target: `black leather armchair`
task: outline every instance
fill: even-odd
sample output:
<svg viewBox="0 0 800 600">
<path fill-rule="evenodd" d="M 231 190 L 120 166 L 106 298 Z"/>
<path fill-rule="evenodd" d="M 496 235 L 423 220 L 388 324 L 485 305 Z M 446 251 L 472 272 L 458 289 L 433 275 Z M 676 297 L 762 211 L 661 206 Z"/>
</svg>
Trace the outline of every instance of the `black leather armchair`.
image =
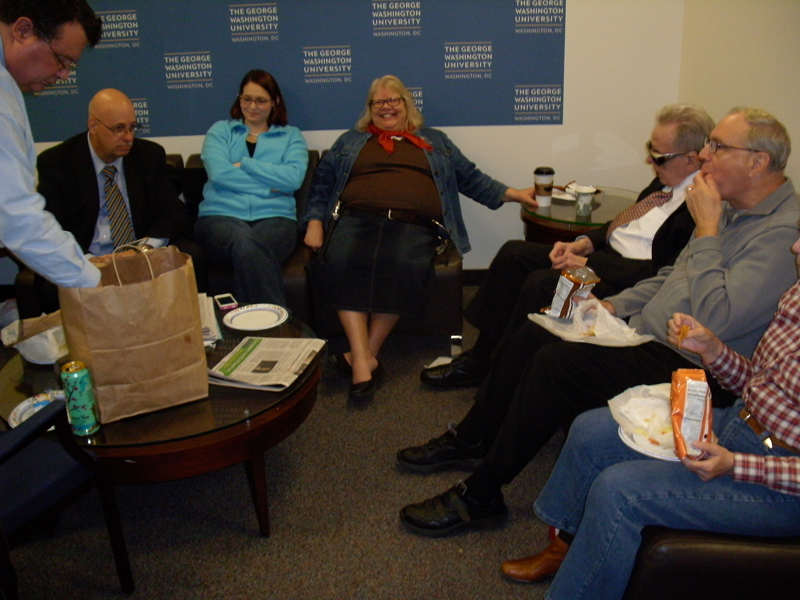
<svg viewBox="0 0 800 600">
<path fill-rule="evenodd" d="M 77 496 L 89 490 L 94 482 L 99 492 L 121 587 L 125 592 L 133 592 L 134 584 L 113 488 L 94 475 L 94 457 L 81 449 L 74 440 L 67 418 L 65 401 L 57 399 L 11 430 L 0 432 L 0 554 L 0 597 L 16 598 L 16 577 L 7 550 L 18 542 L 30 527 L 51 517 Z M 60 443 L 40 437 L 54 424 Z"/>
<path fill-rule="evenodd" d="M 785 599 L 800 597 L 800 537 L 776 538 L 717 534 L 695 531 L 682 531 L 659 527 L 646 527 L 624 600 L 713 600 L 718 598 L 726 600 L 750 600 L 754 598 Z"/>
</svg>

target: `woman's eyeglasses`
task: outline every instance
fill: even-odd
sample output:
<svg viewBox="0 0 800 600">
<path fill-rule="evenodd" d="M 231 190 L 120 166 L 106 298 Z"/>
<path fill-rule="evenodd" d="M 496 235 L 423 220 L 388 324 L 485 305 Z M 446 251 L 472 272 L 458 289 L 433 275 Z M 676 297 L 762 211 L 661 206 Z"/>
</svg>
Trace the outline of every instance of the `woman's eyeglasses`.
<svg viewBox="0 0 800 600">
<path fill-rule="evenodd" d="M 260 109 L 265 109 L 269 105 L 271 101 L 269 98 L 257 97 L 253 97 L 246 95 L 240 95 L 239 98 L 240 105 L 244 106 L 248 106 L 255 102 L 256 106 Z"/>
<path fill-rule="evenodd" d="M 387 98 L 389 99 L 378 100 L 374 100 L 369 103 L 372 108 L 377 108 L 379 109 L 385 106 L 392 108 L 396 108 L 401 102 L 403 98 L 397 97 Z"/>
</svg>

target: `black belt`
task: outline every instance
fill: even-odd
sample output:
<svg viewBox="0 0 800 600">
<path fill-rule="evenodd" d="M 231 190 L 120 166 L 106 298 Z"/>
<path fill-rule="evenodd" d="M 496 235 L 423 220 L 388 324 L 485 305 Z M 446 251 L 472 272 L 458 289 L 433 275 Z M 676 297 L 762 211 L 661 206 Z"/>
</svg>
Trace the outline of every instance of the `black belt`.
<svg viewBox="0 0 800 600">
<path fill-rule="evenodd" d="M 768 430 L 754 417 L 746 407 L 740 409 L 739 416 L 754 432 L 758 437 Z M 796 454 L 800 454 L 800 450 L 797 449 L 778 439 L 767 431 L 767 435 L 763 441 L 764 445 L 771 449 L 774 445 L 790 451 Z"/>
<path fill-rule="evenodd" d="M 434 227 L 435 225 L 431 219 L 424 219 L 417 216 L 412 213 L 393 209 L 370 209 L 345 207 L 342 211 L 342 215 L 381 217 L 391 220 L 406 223 Z"/>
</svg>

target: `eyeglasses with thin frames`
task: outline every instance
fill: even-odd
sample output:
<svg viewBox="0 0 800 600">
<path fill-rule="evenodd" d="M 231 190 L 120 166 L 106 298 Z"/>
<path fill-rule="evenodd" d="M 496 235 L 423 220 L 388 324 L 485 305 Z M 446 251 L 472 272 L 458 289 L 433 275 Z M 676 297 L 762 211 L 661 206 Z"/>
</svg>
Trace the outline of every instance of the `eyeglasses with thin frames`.
<svg viewBox="0 0 800 600">
<path fill-rule="evenodd" d="M 659 153 L 653 150 L 651 142 L 647 141 L 646 148 L 649 155 L 654 164 L 658 166 L 663 166 L 667 162 L 674 158 L 682 155 L 687 154 L 692 151 L 687 151 L 675 153 Z"/>
<path fill-rule="evenodd" d="M 43 38 L 46 43 L 53 54 L 56 60 L 60 65 L 62 69 L 67 71 L 71 71 L 77 68 L 78 64 L 77 60 L 74 61 L 68 58 L 67 59 L 67 63 L 65 63 L 53 47 L 51 43 L 52 40 L 47 38 Z"/>
<path fill-rule="evenodd" d="M 738 150 L 742 150 L 752 152 L 759 152 L 759 150 L 743 147 L 737 147 L 723 144 L 717 141 L 712 139 L 706 138 L 704 141 L 704 146 L 708 146 L 711 153 L 716 154 L 719 149 Z"/>
<path fill-rule="evenodd" d="M 105 127 L 117 137 L 121 137 L 130 132 L 135 136 L 141 131 L 142 127 L 139 123 L 135 123 L 130 125 L 118 124 L 112 127 L 107 125 L 95 117 L 94 120 L 96 121 Z"/>
<path fill-rule="evenodd" d="M 264 109 L 271 103 L 271 99 L 267 98 L 257 97 L 253 97 L 246 95 L 240 95 L 239 98 L 240 105 L 244 106 L 248 106 L 255 102 L 256 106 L 260 109 Z"/>
<path fill-rule="evenodd" d="M 393 97 L 388 99 L 380 100 L 372 100 L 369 105 L 373 108 L 377 108 L 379 109 L 385 106 L 392 108 L 396 108 L 400 104 L 403 99 L 399 97 Z"/>
</svg>

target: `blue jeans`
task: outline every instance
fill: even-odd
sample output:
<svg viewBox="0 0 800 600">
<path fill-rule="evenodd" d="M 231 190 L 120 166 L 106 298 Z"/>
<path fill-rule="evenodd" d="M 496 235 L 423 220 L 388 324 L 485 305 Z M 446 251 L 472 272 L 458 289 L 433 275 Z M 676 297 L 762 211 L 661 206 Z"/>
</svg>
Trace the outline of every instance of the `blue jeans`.
<svg viewBox="0 0 800 600">
<path fill-rule="evenodd" d="M 295 221 L 280 216 L 249 222 L 234 217 L 218 216 L 199 217 L 195 225 L 195 237 L 202 247 L 208 262 L 232 265 L 235 276 L 235 288 L 232 292 L 240 304 L 268 303 L 286 306 L 282 266 L 291 254 L 297 242 L 297 226 Z"/>
<path fill-rule="evenodd" d="M 734 481 L 729 475 L 705 482 L 678 462 L 669 462 L 648 458 L 627 447 L 618 436 L 618 426 L 607 407 L 584 413 L 575 420 L 565 445 L 547 483 L 533 506 L 538 517 L 547 523 L 576 535 L 546 597 L 553 600 L 601 599 L 610 600 L 623 597 L 641 539 L 641 531 L 645 525 L 660 525 L 676 529 L 691 529 L 744 535 L 785 536 L 800 534 L 800 497 L 781 493 L 760 485 Z M 714 410 L 714 428 L 721 445 L 733 451 L 760 455 L 797 456 L 780 448 L 768 450 L 750 428 L 737 416 L 743 402 L 739 399 L 732 408 Z"/>
</svg>

